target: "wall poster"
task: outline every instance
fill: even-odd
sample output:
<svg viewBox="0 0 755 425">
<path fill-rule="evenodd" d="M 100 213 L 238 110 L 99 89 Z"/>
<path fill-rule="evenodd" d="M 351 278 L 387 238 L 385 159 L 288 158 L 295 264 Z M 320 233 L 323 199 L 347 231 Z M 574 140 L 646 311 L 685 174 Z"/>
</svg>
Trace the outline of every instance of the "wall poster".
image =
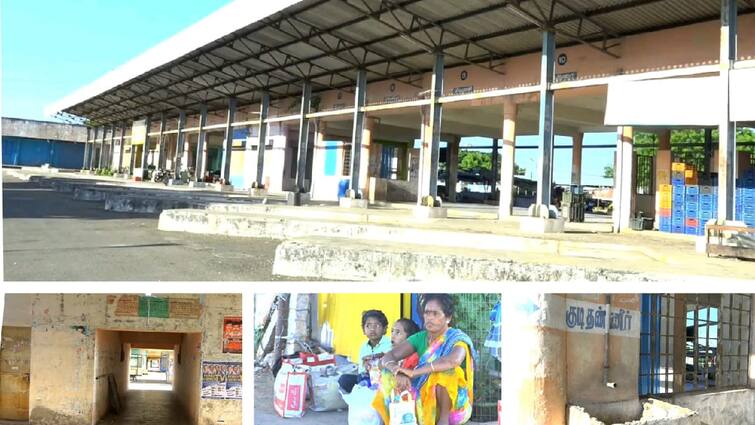
<svg viewBox="0 0 755 425">
<path fill-rule="evenodd" d="M 242 362 L 224 362 L 202 361 L 202 379 L 201 398 L 206 399 L 242 399 Z"/>
<path fill-rule="evenodd" d="M 222 352 L 227 353 L 242 354 L 242 318 L 239 316 L 233 316 L 231 317 L 225 317 L 223 321 L 223 327 Z"/>
</svg>

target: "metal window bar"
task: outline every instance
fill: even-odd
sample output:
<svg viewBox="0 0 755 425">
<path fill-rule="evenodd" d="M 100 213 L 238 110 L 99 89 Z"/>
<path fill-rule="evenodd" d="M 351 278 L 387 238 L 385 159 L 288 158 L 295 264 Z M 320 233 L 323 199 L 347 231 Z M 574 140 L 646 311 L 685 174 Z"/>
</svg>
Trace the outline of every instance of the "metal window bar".
<svg viewBox="0 0 755 425">
<path fill-rule="evenodd" d="M 717 388 L 746 386 L 749 374 L 749 342 L 752 333 L 750 329 L 752 310 L 751 294 L 653 294 L 642 296 L 642 319 L 640 352 L 639 395 L 657 395 L 683 391 L 707 390 Z M 684 352 L 674 353 L 674 345 L 684 342 Z M 684 335 L 675 335 L 675 330 L 684 329 Z M 681 367 L 681 371 L 674 368 L 674 364 Z"/>
<path fill-rule="evenodd" d="M 655 193 L 654 182 L 654 171 L 655 155 L 637 155 L 637 175 L 636 194 L 646 195 Z"/>
<path fill-rule="evenodd" d="M 351 168 L 352 147 L 350 143 L 343 143 L 343 155 L 342 172 L 342 176 L 349 176 Z"/>
</svg>

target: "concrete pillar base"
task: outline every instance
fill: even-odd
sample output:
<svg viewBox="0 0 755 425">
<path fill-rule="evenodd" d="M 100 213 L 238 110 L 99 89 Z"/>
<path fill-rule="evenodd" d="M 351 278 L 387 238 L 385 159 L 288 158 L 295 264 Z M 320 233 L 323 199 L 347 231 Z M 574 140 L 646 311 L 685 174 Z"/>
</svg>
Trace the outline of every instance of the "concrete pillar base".
<svg viewBox="0 0 755 425">
<path fill-rule="evenodd" d="M 259 197 L 266 196 L 269 194 L 268 193 L 267 189 L 263 188 L 251 188 L 248 194 L 252 197 Z"/>
<path fill-rule="evenodd" d="M 413 214 L 415 218 L 426 219 L 447 218 L 447 208 L 443 207 L 434 207 L 420 206 L 416 206 L 413 210 Z"/>
<path fill-rule="evenodd" d="M 190 181 L 188 184 L 188 187 L 191 188 L 205 188 L 206 186 L 207 185 L 203 182 Z"/>
<path fill-rule="evenodd" d="M 309 202 L 310 196 L 308 193 L 292 192 L 287 192 L 287 205 L 292 206 L 299 206 L 305 204 Z"/>
<path fill-rule="evenodd" d="M 176 186 L 185 185 L 186 183 L 186 182 L 180 179 L 169 179 L 167 185 L 170 186 Z"/>
<path fill-rule="evenodd" d="M 340 197 L 339 200 L 339 207 L 344 208 L 352 208 L 367 209 L 369 205 L 369 200 L 365 199 L 356 199 L 348 197 Z"/>
<path fill-rule="evenodd" d="M 528 208 L 528 212 L 527 216 L 530 217 L 549 218 L 554 219 L 560 217 L 557 208 L 553 205 L 537 204 L 533 204 Z"/>
<path fill-rule="evenodd" d="M 562 218 L 553 218 L 531 217 L 523 217 L 520 222 L 520 228 L 521 232 L 542 234 L 549 233 L 563 233 L 565 220 Z"/>
<path fill-rule="evenodd" d="M 206 187 L 215 191 L 222 192 L 232 192 L 235 190 L 234 189 L 233 185 L 218 183 L 206 183 L 205 185 Z"/>
<path fill-rule="evenodd" d="M 129 175 L 124 173 L 117 173 L 113 175 L 114 178 L 119 179 L 128 179 L 129 177 Z"/>
</svg>

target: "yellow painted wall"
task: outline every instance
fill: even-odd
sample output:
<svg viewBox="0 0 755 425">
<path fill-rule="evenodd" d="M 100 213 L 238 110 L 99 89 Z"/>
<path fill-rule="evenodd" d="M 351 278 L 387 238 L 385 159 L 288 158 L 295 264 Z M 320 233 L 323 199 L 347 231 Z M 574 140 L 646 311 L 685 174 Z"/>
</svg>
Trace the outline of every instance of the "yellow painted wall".
<svg viewBox="0 0 755 425">
<path fill-rule="evenodd" d="M 390 323 L 386 335 L 390 336 L 390 327 L 401 315 L 402 294 L 318 294 L 318 321 L 321 326 L 326 320 L 333 330 L 334 336 L 333 341 L 335 352 L 342 355 L 349 356 L 353 362 L 358 358 L 359 347 L 366 340 L 361 327 L 361 313 L 370 309 L 377 309 L 383 311 Z"/>
</svg>

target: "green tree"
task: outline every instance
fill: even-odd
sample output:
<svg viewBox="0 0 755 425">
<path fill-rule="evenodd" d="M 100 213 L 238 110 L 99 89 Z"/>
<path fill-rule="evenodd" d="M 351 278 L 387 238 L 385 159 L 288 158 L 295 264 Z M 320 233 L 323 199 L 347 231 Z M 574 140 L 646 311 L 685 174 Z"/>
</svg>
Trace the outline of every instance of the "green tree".
<svg viewBox="0 0 755 425">
<path fill-rule="evenodd" d="M 614 178 L 614 167 L 612 166 L 605 166 L 604 169 L 603 178 L 607 178 L 611 179 Z"/>
<path fill-rule="evenodd" d="M 490 154 L 477 151 L 465 150 L 459 151 L 459 168 L 464 171 L 481 170 L 492 170 L 492 159 Z"/>
<path fill-rule="evenodd" d="M 518 176 L 522 176 L 526 175 L 526 169 L 519 166 L 520 165 L 515 164 L 514 167 L 514 175 Z"/>
</svg>

